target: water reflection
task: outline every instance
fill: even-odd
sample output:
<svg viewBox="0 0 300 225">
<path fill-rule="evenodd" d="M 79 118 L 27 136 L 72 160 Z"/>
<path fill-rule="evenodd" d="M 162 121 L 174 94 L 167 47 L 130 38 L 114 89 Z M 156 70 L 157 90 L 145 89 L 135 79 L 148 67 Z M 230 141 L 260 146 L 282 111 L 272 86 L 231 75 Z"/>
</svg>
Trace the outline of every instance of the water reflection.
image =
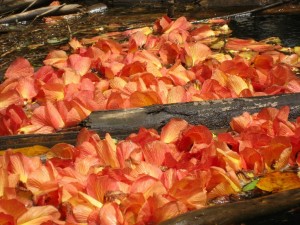
<svg viewBox="0 0 300 225">
<path fill-rule="evenodd" d="M 242 18 L 237 18 L 231 21 L 229 25 L 233 31 L 232 36 L 243 38 L 253 38 L 257 40 L 261 40 L 272 36 L 279 37 L 282 41 L 283 46 L 289 46 L 291 47 L 300 45 L 300 15 L 277 15 L 261 16 Z"/>
</svg>

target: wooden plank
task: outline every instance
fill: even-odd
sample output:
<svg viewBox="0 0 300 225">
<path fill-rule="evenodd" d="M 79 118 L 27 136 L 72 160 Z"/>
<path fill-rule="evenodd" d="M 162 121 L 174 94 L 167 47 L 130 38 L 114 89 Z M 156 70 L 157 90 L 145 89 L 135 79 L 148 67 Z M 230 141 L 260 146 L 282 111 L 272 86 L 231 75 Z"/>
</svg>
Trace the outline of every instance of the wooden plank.
<svg viewBox="0 0 300 225">
<path fill-rule="evenodd" d="M 121 110 L 101 111 L 93 112 L 86 121 L 85 126 L 89 127 L 101 134 L 108 132 L 114 137 L 118 138 L 126 136 L 133 132 L 137 132 L 140 127 L 153 128 L 160 130 L 170 119 L 175 117 L 184 119 L 192 124 L 202 124 L 211 129 L 220 129 L 228 127 L 232 117 L 238 116 L 246 111 L 252 113 L 256 112 L 265 107 L 275 107 L 279 108 L 286 105 L 291 106 L 290 119 L 296 119 L 300 114 L 300 93 L 288 94 L 272 96 L 255 97 L 217 100 L 198 102 L 193 102 L 177 104 L 157 105 L 141 108 Z"/>
<path fill-rule="evenodd" d="M 186 213 L 172 219 L 160 223 L 160 225 L 216 225 L 214 224 L 222 225 L 239 224 L 247 220 L 282 212 L 299 206 L 300 202 L 300 189 L 295 189 L 277 193 L 262 197 L 243 201 L 225 204 L 218 205 L 197 210 Z"/>
</svg>

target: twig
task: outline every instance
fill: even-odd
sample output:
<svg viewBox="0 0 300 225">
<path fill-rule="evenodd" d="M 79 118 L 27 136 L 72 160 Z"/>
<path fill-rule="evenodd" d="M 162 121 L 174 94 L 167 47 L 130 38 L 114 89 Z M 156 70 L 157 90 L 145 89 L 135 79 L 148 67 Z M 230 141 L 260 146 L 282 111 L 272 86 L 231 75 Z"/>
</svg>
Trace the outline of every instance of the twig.
<svg viewBox="0 0 300 225">
<path fill-rule="evenodd" d="M 37 19 L 43 16 L 55 11 L 60 9 L 61 8 L 67 4 L 65 2 L 64 4 L 57 6 L 59 7 L 52 8 L 38 15 L 32 20 L 31 24 Z"/>
<path fill-rule="evenodd" d="M 268 9 L 284 4 L 291 2 L 291 0 L 287 0 L 283 1 L 279 1 L 275 3 L 270 4 L 263 6 L 250 10 L 245 11 L 243 12 L 237 13 L 221 16 L 204 19 L 200 20 L 194 21 L 194 23 L 207 22 L 208 20 L 215 19 L 227 19 L 244 16 L 251 16 L 251 14 L 255 13 Z"/>
<path fill-rule="evenodd" d="M 32 7 L 35 3 L 36 5 L 37 0 L 33 1 L 32 3 L 29 3 L 31 4 L 27 6 L 22 12 L 22 13 L 27 11 L 30 7 L 31 9 L 31 5 Z"/>
<path fill-rule="evenodd" d="M 69 34 L 69 40 L 72 40 L 72 32 L 70 27 L 68 23 L 67 26 Z"/>
</svg>

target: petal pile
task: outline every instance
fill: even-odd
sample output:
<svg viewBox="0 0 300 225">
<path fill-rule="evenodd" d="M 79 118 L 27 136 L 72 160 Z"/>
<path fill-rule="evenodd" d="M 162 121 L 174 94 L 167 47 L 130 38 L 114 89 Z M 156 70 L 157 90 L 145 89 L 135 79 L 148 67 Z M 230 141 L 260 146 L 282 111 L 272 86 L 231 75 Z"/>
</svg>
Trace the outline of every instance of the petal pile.
<svg viewBox="0 0 300 225">
<path fill-rule="evenodd" d="M 153 129 L 141 128 L 138 133 L 133 133 L 123 140 L 116 141 L 107 133 L 102 140 L 96 133 L 85 128 L 79 133 L 76 146 L 64 143 L 55 144 L 50 150 L 35 146 L 33 151 L 26 150 L 25 154 L 20 150 L 7 150 L 0 157 L 0 219 L 3 224 L 114 224 L 118 225 L 155 224 L 189 211 L 205 207 L 216 199 L 241 192 L 245 184 L 245 177 L 241 178 L 240 174 L 249 174 L 248 181 L 253 177 L 264 177 L 257 183 L 257 187 L 270 192 L 282 191 L 299 187 L 300 179 L 297 174 L 280 172 L 289 166 L 300 166 L 300 117 L 294 122 L 288 121 L 289 107 L 279 109 L 267 108 L 255 114 L 246 113 L 231 120 L 231 131 L 215 135 L 203 125 L 192 125 L 181 119 L 172 119 L 162 129 L 161 134 Z M 39 150 L 44 156 L 44 162 L 37 156 L 24 155 Z M 277 184 L 271 180 L 279 178 Z"/>
<path fill-rule="evenodd" d="M 144 27 L 122 32 L 116 32 L 79 41 L 75 39 L 70 41 L 70 52 L 55 50 L 49 53 L 44 61 L 44 65 L 35 71 L 26 59 L 19 58 L 9 66 L 5 74 L 5 80 L 0 86 L 0 135 L 5 135 L 35 133 L 51 133 L 77 124 L 84 119 L 93 111 L 149 106 L 155 104 L 164 104 L 227 98 L 247 97 L 300 92 L 300 79 L 296 75 L 295 71 L 299 70 L 300 62 L 298 48 L 284 48 L 270 39 L 260 41 L 223 37 L 230 34 L 230 29 L 224 20 L 213 20 L 205 24 L 190 23 L 185 17 L 181 17 L 174 21 L 165 16 L 155 22 L 153 27 Z"/>
</svg>

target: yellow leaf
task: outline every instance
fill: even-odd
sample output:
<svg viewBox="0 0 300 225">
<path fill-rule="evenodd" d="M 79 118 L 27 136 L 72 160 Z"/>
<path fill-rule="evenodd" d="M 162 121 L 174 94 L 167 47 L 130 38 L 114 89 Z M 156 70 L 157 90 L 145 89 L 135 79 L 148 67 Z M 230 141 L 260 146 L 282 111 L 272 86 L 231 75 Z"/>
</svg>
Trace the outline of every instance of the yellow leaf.
<svg viewBox="0 0 300 225">
<path fill-rule="evenodd" d="M 50 150 L 47 147 L 38 145 L 35 145 L 33 146 L 21 148 L 12 149 L 11 151 L 15 153 L 19 152 L 27 156 L 31 157 L 36 156 L 40 156 L 47 153 Z M 4 152 L 6 151 L 0 151 L 0 155 L 4 155 Z"/>
<path fill-rule="evenodd" d="M 300 179 L 297 174 L 289 172 L 272 172 L 274 173 L 269 173 L 260 179 L 256 186 L 262 190 L 272 192 L 276 192 L 288 190 L 293 189 L 300 188 Z"/>
</svg>

